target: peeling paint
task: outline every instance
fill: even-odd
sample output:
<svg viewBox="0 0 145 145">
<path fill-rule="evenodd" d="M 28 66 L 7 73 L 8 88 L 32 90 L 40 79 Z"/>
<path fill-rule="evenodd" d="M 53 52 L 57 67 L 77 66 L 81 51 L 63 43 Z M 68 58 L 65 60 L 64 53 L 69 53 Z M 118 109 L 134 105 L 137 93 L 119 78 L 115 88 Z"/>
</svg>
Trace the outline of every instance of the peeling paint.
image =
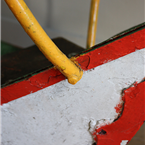
<svg viewBox="0 0 145 145">
<path fill-rule="evenodd" d="M 106 125 L 95 130 L 95 131 L 93 134 L 94 139 L 97 143 L 97 145 L 102 145 L 107 144 L 116 145 L 118 144 L 125 145 L 126 142 L 127 144 L 126 139 L 128 142 L 133 137 L 144 122 L 145 120 L 145 116 L 144 109 L 145 99 L 144 101 L 145 96 L 144 92 L 145 82 L 141 82 L 140 84 L 135 83 L 134 86 L 129 88 L 124 91 L 124 101 L 125 99 L 124 109 L 121 117 L 116 121 L 109 125 Z M 102 131 L 102 130 L 106 132 L 105 136 L 99 133 Z M 122 142 L 122 140 L 126 140 L 125 141 Z"/>
<path fill-rule="evenodd" d="M 121 59 L 118 59 L 95 68 L 92 70 L 85 71 L 82 80 L 75 85 L 71 85 L 65 80 L 35 92 L 14 100 L 2 105 L 2 116 L 3 122 L 2 126 L 3 134 L 3 144 L 8 140 L 16 143 L 14 144 L 20 144 L 24 143 L 37 145 L 40 141 L 44 145 L 50 144 L 51 145 L 56 144 L 69 145 L 67 144 L 73 145 L 81 143 L 85 145 L 91 145 L 93 142 L 92 132 L 97 128 L 99 130 L 97 135 L 107 137 L 109 132 L 108 130 L 104 129 L 105 126 L 110 124 L 111 125 L 119 120 L 122 116 L 118 120 L 114 122 L 114 119 L 119 116 L 117 115 L 115 107 L 121 99 L 122 95 L 121 93 L 123 89 L 128 87 L 134 83 L 134 76 L 137 82 L 141 82 L 144 77 L 144 71 L 143 66 L 144 60 L 142 56 L 145 50 L 143 49 L 127 55 Z M 34 84 L 34 86 L 30 85 L 29 91 L 34 88 L 38 88 L 37 83 L 44 84 L 48 82 L 49 76 L 43 73 L 37 78 L 29 78 L 26 82 Z M 17 83 L 15 90 L 11 89 L 8 93 L 9 96 L 14 96 L 13 91 L 21 92 L 21 90 L 17 90 Z M 52 73 L 50 79 L 57 79 L 52 75 L 56 75 Z M 133 64 L 132 60 L 137 60 Z M 123 61 L 128 62 L 124 65 Z M 123 138 L 121 140 L 129 140 Z M 124 83 L 129 81 L 129 83 Z M 133 106 L 134 108 L 137 106 Z"/>
<path fill-rule="evenodd" d="M 3 123 L 2 127 L 3 133 L 3 145 L 8 141 L 17 144 L 41 144 L 46 145 L 50 144 L 77 145 L 79 144 L 90 145 L 96 140 L 97 145 L 118 145 L 122 143 L 122 141 L 130 140 L 132 137 L 140 127 L 145 119 L 143 107 L 144 107 L 144 93 L 143 89 L 145 84 L 142 82 L 124 90 L 122 94 L 122 89 L 126 88 L 133 84 L 135 80 L 139 82 L 145 77 L 143 68 L 144 62 L 143 54 L 145 51 L 145 45 L 142 41 L 144 36 L 144 29 L 129 36 L 121 39 L 121 45 L 118 40 L 105 46 L 101 47 L 79 57 L 76 60 L 81 66 L 85 70 L 84 75 L 80 81 L 75 85 L 69 85 L 64 76 L 60 72 L 54 68 L 46 70 L 27 79 L 2 88 L 2 113 Z M 124 109 L 119 119 L 115 120 L 118 116 L 115 107 L 121 99 L 123 93 L 124 99 Z M 103 64 L 104 60 L 114 60 L 110 62 Z M 131 37 L 137 41 L 130 43 Z M 141 49 L 143 50 L 134 51 L 137 49 Z M 91 135 L 91 134 L 93 134 L 93 139 Z"/>
</svg>

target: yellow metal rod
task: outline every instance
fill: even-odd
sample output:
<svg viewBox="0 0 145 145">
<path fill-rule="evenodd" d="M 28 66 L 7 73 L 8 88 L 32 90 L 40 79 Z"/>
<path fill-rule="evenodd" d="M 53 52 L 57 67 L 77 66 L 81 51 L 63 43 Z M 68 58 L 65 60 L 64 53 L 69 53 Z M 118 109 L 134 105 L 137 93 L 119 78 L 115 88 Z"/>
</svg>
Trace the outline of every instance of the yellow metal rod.
<svg viewBox="0 0 145 145">
<path fill-rule="evenodd" d="M 87 40 L 87 46 L 85 47 L 89 48 L 95 45 L 96 34 L 97 26 L 98 15 L 99 5 L 100 0 L 91 0 L 90 16 L 89 21 L 88 33 Z"/>
<path fill-rule="evenodd" d="M 5 0 L 5 1 L 15 16 L 22 26 L 26 32 L 31 38 L 40 50 L 45 56 L 48 60 L 52 62 L 61 72 L 62 73 L 68 78 L 68 82 L 72 84 L 74 84 L 78 82 L 81 78 L 83 74 L 83 73 L 82 69 L 74 63 L 63 54 L 52 41 L 47 35 L 38 22 L 35 18 L 26 4 L 23 0 Z"/>
</svg>

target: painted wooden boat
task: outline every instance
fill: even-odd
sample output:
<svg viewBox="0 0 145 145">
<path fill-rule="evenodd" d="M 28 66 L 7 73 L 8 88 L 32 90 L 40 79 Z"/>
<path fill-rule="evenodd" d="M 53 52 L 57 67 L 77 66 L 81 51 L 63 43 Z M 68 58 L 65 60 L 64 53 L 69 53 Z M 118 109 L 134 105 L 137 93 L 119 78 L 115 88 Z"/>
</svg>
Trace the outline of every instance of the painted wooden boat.
<svg viewBox="0 0 145 145">
<path fill-rule="evenodd" d="M 145 39 L 145 24 L 141 24 L 117 35 L 104 42 L 82 52 L 72 58 L 84 71 L 84 74 L 82 78 L 77 84 L 73 85 L 69 84 L 63 75 L 54 67 L 48 67 L 48 64 L 42 69 L 27 74 L 3 84 L 1 91 L 2 101 L 1 99 L 2 123 L 2 144 L 23 145 L 27 144 L 30 145 L 37 145 L 41 144 L 46 145 L 54 145 L 58 144 L 63 145 L 80 145 L 78 144 L 89 145 L 93 144 L 102 145 L 123 145 L 127 144 L 139 129 L 145 120 L 145 111 L 144 106 L 145 102 L 144 85 L 145 87 L 144 76 L 145 78 L 144 69 Z"/>
</svg>

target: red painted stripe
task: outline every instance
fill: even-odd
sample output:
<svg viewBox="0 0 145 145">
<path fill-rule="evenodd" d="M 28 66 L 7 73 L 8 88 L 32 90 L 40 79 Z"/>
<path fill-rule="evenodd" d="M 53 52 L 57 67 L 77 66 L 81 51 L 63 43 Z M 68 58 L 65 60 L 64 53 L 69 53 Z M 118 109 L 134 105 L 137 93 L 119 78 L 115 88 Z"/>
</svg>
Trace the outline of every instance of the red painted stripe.
<svg viewBox="0 0 145 145">
<path fill-rule="evenodd" d="M 60 81 L 65 79 L 65 78 L 59 71 L 54 68 L 52 68 L 37 74 L 33 76 L 26 80 L 20 81 L 22 82 L 17 82 L 13 84 L 8 86 L 1 89 L 1 104 L 7 103 L 11 101 L 27 95 L 35 92 L 42 89 L 52 85 Z"/>
<path fill-rule="evenodd" d="M 145 33 L 145 29 L 143 29 L 130 35 L 124 37 L 106 45 L 87 53 L 81 56 L 77 57 L 76 61 L 79 63 L 83 70 L 88 70 L 103 64 L 121 57 L 137 50 L 145 48 L 145 43 L 144 39 Z M 53 68 L 44 71 L 29 78 L 29 79 L 14 83 L 14 84 L 8 86 L 1 89 L 1 104 L 5 103 L 9 103 L 8 102 L 19 98 L 47 87 L 59 82 L 65 79 L 65 77 L 58 71 Z"/>
<path fill-rule="evenodd" d="M 131 139 L 136 133 L 144 122 L 145 120 L 145 107 L 144 109 L 145 101 L 145 82 L 143 82 L 139 84 L 135 84 L 134 87 L 129 88 L 124 91 L 124 95 L 123 97 L 125 102 L 124 104 L 124 108 L 123 112 L 121 116 L 118 120 L 113 123 L 109 125 L 104 126 L 98 129 L 93 133 L 94 139 L 97 143 L 97 145 L 121 145 L 119 144 L 123 141 L 121 140 L 128 140 L 130 141 Z"/>
<path fill-rule="evenodd" d="M 136 51 L 137 50 L 141 50 L 139 49 L 145 48 L 145 29 L 141 30 L 132 34 L 117 40 L 111 43 L 94 50 L 82 56 L 79 56 L 77 59 L 78 62 L 84 70 L 92 69 L 93 68 L 98 66 L 116 59 L 131 53 Z"/>
</svg>

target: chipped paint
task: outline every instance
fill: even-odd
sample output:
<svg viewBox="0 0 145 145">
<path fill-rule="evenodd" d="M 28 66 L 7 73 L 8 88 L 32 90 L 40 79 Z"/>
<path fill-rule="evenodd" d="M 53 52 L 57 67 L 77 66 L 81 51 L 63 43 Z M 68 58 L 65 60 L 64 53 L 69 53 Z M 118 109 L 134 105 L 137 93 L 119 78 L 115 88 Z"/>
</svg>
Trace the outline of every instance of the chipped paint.
<svg viewBox="0 0 145 145">
<path fill-rule="evenodd" d="M 2 105 L 2 114 L 3 122 L 2 126 L 3 134 L 3 143 L 8 141 L 15 142 L 15 144 L 37 144 L 41 142 L 44 145 L 51 144 L 74 145 L 80 143 L 86 145 L 90 145 L 94 142 L 90 133 L 90 132 L 95 130 L 97 126 L 103 128 L 97 133 L 102 136 L 107 132 L 103 127 L 107 124 L 111 124 L 118 116 L 116 112 L 115 106 L 119 103 L 122 96 L 121 93 L 123 89 L 128 87 L 136 81 L 140 82 L 144 77 L 144 71 L 143 66 L 144 60 L 143 55 L 145 50 L 142 49 L 126 56 L 108 63 L 102 65 L 91 70 L 86 71 L 82 79 L 75 85 L 71 85 L 65 80 L 45 88 L 41 89 L 34 93 L 29 94 L 25 96 L 10 102 Z M 30 86 L 33 88 L 43 87 L 43 83 L 40 81 L 41 79 L 47 83 L 49 76 L 40 77 L 42 79 L 33 78 L 31 85 L 34 84 L 34 86 Z M 10 94 L 8 95 L 13 95 L 13 91 L 15 90 L 11 90 L 12 93 L 6 92 Z M 17 90 L 17 86 L 15 89 L 18 93 L 22 90 Z M 122 140 L 126 140 L 126 138 L 122 138 Z"/>
<path fill-rule="evenodd" d="M 144 55 L 145 51 L 144 34 L 145 30 L 143 29 L 139 31 L 101 47 L 97 49 L 92 50 L 85 54 L 80 55 L 76 60 L 85 71 L 84 75 L 80 81 L 75 85 L 69 85 L 64 76 L 57 70 L 53 68 L 36 74 L 29 78 L 2 88 L 2 116 L 3 122 L 2 126 L 3 134 L 3 138 L 2 143 L 4 144 L 8 142 L 19 144 L 41 144 L 45 145 L 50 144 L 61 144 L 66 145 L 70 144 L 73 145 L 78 144 L 91 145 L 96 139 L 97 145 L 109 144 L 114 145 L 120 144 L 124 140 L 130 140 L 131 138 L 140 127 L 145 119 L 144 112 L 142 102 L 144 105 L 144 96 L 143 94 L 144 82 L 137 84 L 133 87 L 128 88 L 131 85 L 136 81 L 139 82 L 145 77 L 143 68 L 145 56 Z M 118 116 L 115 107 L 119 103 L 122 96 L 122 89 L 127 88 L 124 92 L 124 96 L 125 100 L 123 113 L 119 119 L 113 122 Z M 92 138 L 91 133 L 93 132 L 94 141 Z M 124 123 L 128 123 L 122 126 L 120 126 Z"/>
<path fill-rule="evenodd" d="M 95 130 L 94 134 L 93 132 L 94 139 L 97 143 L 97 145 L 102 145 L 106 144 L 111 145 L 123 144 L 123 145 L 127 142 L 125 141 L 122 142 L 122 140 L 125 140 L 130 141 L 131 139 L 136 133 L 144 122 L 145 120 L 144 106 L 145 102 L 145 96 L 144 92 L 145 82 L 142 82 L 138 84 L 135 83 L 134 86 L 129 88 L 124 91 L 124 98 L 125 102 L 123 112 L 120 118 L 111 124 L 103 126 Z M 104 135 L 100 134 L 100 131 L 102 131 L 107 132 Z"/>
</svg>

